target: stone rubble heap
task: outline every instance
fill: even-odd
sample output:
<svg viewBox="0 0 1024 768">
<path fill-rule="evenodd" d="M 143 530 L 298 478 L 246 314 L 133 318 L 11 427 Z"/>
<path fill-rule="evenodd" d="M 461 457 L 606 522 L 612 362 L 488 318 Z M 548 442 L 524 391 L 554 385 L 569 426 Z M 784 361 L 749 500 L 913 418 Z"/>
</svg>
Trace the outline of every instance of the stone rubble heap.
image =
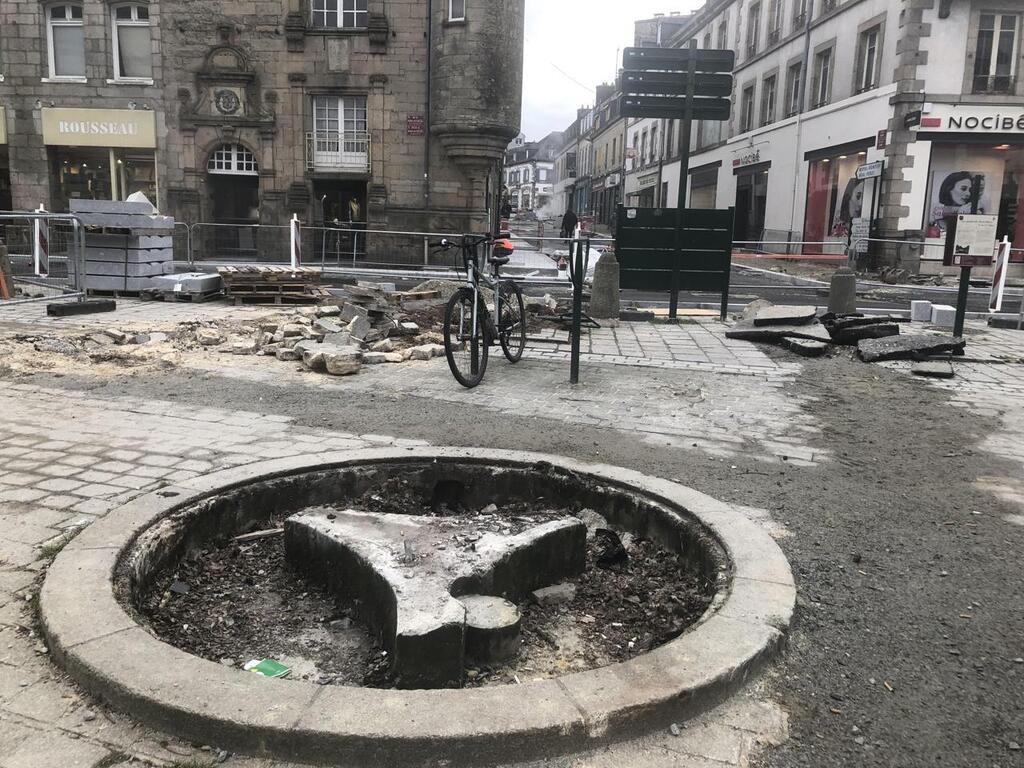
<svg viewBox="0 0 1024 768">
<path fill-rule="evenodd" d="M 903 359 L 923 361 L 934 355 L 963 355 L 965 339 L 933 334 L 901 334 L 901 324 L 908 322 L 906 318 L 894 315 L 866 316 L 858 313 L 838 315 L 833 313 L 818 315 L 815 306 L 774 306 L 762 299 L 747 305 L 740 323 L 726 333 L 727 338 L 777 344 L 803 356 L 817 357 L 826 353 L 832 345 L 856 347 L 859 358 L 866 362 Z M 948 375 L 944 366 L 941 374 L 931 372 L 934 367 L 924 366 L 914 372 L 923 375 Z"/>
<path fill-rule="evenodd" d="M 363 365 L 405 362 L 409 360 L 426 360 L 445 355 L 438 331 L 423 328 L 410 318 L 410 312 L 436 310 L 443 307 L 443 300 L 437 290 L 400 293 L 382 285 L 361 284 L 345 288 L 345 296 L 337 298 L 334 303 L 310 307 L 298 307 L 280 321 L 261 322 L 255 333 L 249 336 L 235 336 L 227 339 L 215 328 L 196 329 L 196 340 L 201 346 L 218 346 L 221 352 L 243 355 L 272 356 L 281 361 L 300 362 L 308 369 L 339 376 L 356 374 Z"/>
</svg>

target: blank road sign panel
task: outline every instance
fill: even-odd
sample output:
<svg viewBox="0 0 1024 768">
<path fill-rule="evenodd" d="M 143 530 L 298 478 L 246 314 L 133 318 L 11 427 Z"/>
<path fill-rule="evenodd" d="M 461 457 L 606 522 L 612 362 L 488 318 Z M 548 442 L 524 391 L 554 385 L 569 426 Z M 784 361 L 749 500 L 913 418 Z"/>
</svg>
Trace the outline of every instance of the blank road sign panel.
<svg viewBox="0 0 1024 768">
<path fill-rule="evenodd" d="M 685 95 L 687 91 L 688 74 L 672 72 L 634 72 L 624 71 L 622 75 L 622 91 L 629 95 Z M 694 95 L 702 97 L 729 97 L 733 89 L 733 77 L 728 74 L 706 73 L 697 73 L 694 78 Z"/>
<path fill-rule="evenodd" d="M 628 70 L 646 70 L 685 71 L 690 67 L 691 57 L 695 59 L 695 69 L 699 72 L 708 72 L 731 73 L 735 65 L 735 52 L 731 50 L 707 49 L 692 50 L 687 48 L 679 49 L 651 48 L 626 48 L 623 55 L 623 69 Z"/>
<path fill-rule="evenodd" d="M 731 113 L 731 103 L 728 99 L 706 98 L 694 98 L 689 115 L 685 114 L 686 99 L 682 97 L 663 97 L 623 95 L 620 100 L 620 112 L 625 117 L 641 117 L 682 119 L 689 116 L 694 119 L 717 120 L 728 120 Z"/>
</svg>

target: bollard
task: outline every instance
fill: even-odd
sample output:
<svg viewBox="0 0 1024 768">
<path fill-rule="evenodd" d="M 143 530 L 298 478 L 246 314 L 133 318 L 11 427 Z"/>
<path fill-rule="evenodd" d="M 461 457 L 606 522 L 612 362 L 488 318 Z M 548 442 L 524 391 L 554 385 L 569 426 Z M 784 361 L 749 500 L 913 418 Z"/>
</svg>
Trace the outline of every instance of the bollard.
<svg viewBox="0 0 1024 768">
<path fill-rule="evenodd" d="M 850 314 L 856 312 L 856 274 L 847 267 L 841 267 L 834 274 L 831 280 L 828 307 L 828 311 L 835 314 Z"/>
<path fill-rule="evenodd" d="M 614 253 L 609 251 L 602 254 L 596 263 L 591 294 L 590 309 L 589 314 L 593 317 L 599 319 L 618 319 L 620 310 L 620 283 L 619 264 Z"/>
</svg>

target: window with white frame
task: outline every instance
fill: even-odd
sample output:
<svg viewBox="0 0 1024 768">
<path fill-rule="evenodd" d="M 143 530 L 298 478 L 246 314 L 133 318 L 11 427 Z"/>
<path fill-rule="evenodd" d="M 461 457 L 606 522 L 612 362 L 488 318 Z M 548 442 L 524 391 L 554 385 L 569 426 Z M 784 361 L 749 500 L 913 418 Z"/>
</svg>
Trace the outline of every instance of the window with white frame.
<svg viewBox="0 0 1024 768">
<path fill-rule="evenodd" d="M 979 27 L 975 54 L 973 92 L 978 93 L 1002 93 L 1014 91 L 1016 71 L 1015 61 L 1018 56 L 1020 16 L 1013 14 L 981 13 L 979 19 Z"/>
<path fill-rule="evenodd" d="M 768 32 L 769 44 L 777 42 L 780 36 L 780 30 L 782 25 L 783 5 L 782 0 L 770 0 L 769 7 Z"/>
<path fill-rule="evenodd" d="M 651 149 L 650 160 L 652 164 L 657 161 L 658 157 L 660 154 L 660 149 L 658 145 L 658 126 L 654 125 L 652 128 L 651 137 Z"/>
<path fill-rule="evenodd" d="M 813 87 L 813 107 L 818 108 L 829 103 L 831 95 L 832 61 L 832 49 L 828 48 L 816 54 Z"/>
<path fill-rule="evenodd" d="M 350 29 L 358 29 L 367 27 L 368 21 L 367 0 L 311 0 L 312 20 L 314 27 L 325 29 L 343 28 Z"/>
<path fill-rule="evenodd" d="M 213 174 L 236 175 L 258 175 L 258 164 L 252 152 L 238 144 L 224 144 L 217 148 L 210 157 L 207 168 L 209 173 Z"/>
<path fill-rule="evenodd" d="M 466 0 L 449 0 L 449 21 L 464 21 L 466 17 Z"/>
<path fill-rule="evenodd" d="M 118 80 L 151 80 L 153 76 L 149 11 L 148 6 L 136 3 L 112 6 L 114 78 Z"/>
<path fill-rule="evenodd" d="M 857 93 L 873 89 L 879 85 L 879 46 L 881 34 L 881 26 L 875 26 L 861 33 L 858 41 L 856 83 L 856 89 Z"/>
<path fill-rule="evenodd" d="M 794 30 L 802 29 L 804 27 L 807 20 L 807 0 L 795 0 L 794 6 L 793 25 Z"/>
<path fill-rule="evenodd" d="M 772 75 L 764 79 L 762 87 L 762 96 L 760 122 L 760 126 L 765 126 L 773 122 L 775 118 L 775 108 L 777 85 L 777 75 Z"/>
<path fill-rule="evenodd" d="M 725 17 L 721 22 L 718 29 L 718 48 L 723 50 L 728 48 L 728 21 Z"/>
<path fill-rule="evenodd" d="M 367 122 L 367 100 L 365 96 L 316 96 L 313 100 L 314 126 L 316 149 L 318 153 L 366 153 L 368 145 Z"/>
<path fill-rule="evenodd" d="M 750 7 L 748 18 L 747 43 L 747 52 L 749 56 L 756 54 L 759 42 L 760 24 L 761 6 L 761 2 L 755 2 Z"/>
<path fill-rule="evenodd" d="M 85 56 L 83 14 L 82 4 L 76 3 L 49 5 L 46 9 L 47 27 L 47 37 L 49 57 L 49 77 L 54 78 L 85 78 Z"/>
<path fill-rule="evenodd" d="M 798 114 L 801 107 L 801 101 L 803 86 L 803 75 L 802 64 L 798 62 L 790 66 L 787 73 L 786 98 L 786 116 L 789 117 Z"/>
<path fill-rule="evenodd" d="M 746 132 L 752 130 L 754 126 L 754 110 L 755 88 L 753 84 L 744 89 L 741 104 L 741 125 L 740 132 Z"/>
</svg>

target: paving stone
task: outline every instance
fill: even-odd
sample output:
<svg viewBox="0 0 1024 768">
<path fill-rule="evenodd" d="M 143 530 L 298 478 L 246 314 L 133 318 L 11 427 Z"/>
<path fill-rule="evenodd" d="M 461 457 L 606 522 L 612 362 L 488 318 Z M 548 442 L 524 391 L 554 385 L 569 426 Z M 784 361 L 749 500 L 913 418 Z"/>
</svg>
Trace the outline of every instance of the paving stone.
<svg viewBox="0 0 1024 768">
<path fill-rule="evenodd" d="M 754 316 L 753 326 L 784 325 L 799 325 L 811 322 L 817 316 L 817 309 L 813 306 L 787 306 L 781 305 L 760 308 Z"/>
<path fill-rule="evenodd" d="M 795 338 L 784 338 L 782 341 L 783 346 L 799 355 L 806 357 L 819 357 L 825 354 L 829 348 L 829 344 L 824 342 Z"/>
<path fill-rule="evenodd" d="M 911 369 L 912 374 L 924 377 L 949 379 L 954 377 L 955 373 L 952 364 L 947 361 L 919 361 L 914 363 Z"/>
</svg>

